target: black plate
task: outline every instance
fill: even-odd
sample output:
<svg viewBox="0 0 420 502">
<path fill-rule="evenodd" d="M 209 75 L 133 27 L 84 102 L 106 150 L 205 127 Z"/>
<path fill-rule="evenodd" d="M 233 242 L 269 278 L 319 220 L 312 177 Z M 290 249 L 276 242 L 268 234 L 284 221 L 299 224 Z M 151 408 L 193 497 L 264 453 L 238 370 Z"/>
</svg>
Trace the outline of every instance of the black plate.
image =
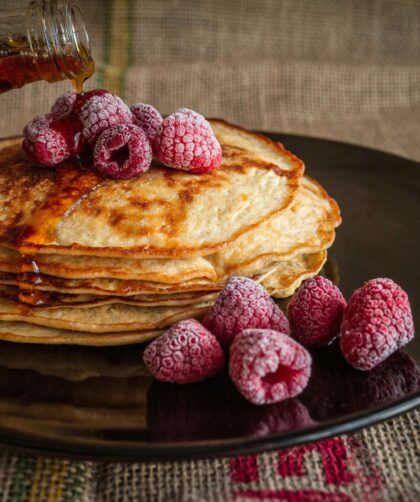
<svg viewBox="0 0 420 502">
<path fill-rule="evenodd" d="M 336 345 L 313 352 L 314 370 L 308 387 L 300 397 L 276 405 L 257 407 L 246 402 L 236 391 L 225 374 L 194 386 L 174 386 L 153 382 L 148 376 L 139 376 L 141 346 L 99 349 L 74 347 L 50 347 L 0 344 L 0 444 L 10 449 L 71 456 L 139 460 L 219 456 L 273 449 L 321 439 L 376 423 L 414 408 L 420 404 L 420 340 L 416 339 L 371 372 L 358 372 L 347 365 Z M 325 272 L 339 283 L 346 298 L 367 279 L 381 276 L 392 277 L 409 293 L 417 326 L 420 312 L 419 264 L 420 164 L 377 151 L 341 143 L 296 136 L 270 134 L 272 138 L 283 143 L 305 161 L 307 173 L 318 179 L 339 202 L 343 217 Z"/>
</svg>

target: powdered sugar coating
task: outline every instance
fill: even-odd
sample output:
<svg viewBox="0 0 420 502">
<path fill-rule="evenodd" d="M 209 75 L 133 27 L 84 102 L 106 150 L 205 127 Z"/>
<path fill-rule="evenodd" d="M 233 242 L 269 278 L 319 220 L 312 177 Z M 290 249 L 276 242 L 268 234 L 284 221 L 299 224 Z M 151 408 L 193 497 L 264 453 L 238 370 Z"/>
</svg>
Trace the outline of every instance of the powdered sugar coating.
<svg viewBox="0 0 420 502">
<path fill-rule="evenodd" d="M 34 153 L 37 160 L 40 164 L 47 166 L 53 166 L 58 164 L 68 158 L 70 155 L 65 138 L 62 134 L 52 129 L 46 129 L 40 131 L 36 136 L 33 142 Z"/>
<path fill-rule="evenodd" d="M 56 116 L 60 116 L 71 112 L 75 103 L 77 94 L 74 90 L 70 90 L 57 98 L 51 109 L 51 113 L 55 114 Z"/>
<path fill-rule="evenodd" d="M 150 167 L 152 159 L 152 151 L 150 143 L 144 131 L 134 124 L 123 124 L 106 129 L 102 132 L 97 141 L 94 150 L 94 164 L 96 169 L 102 173 L 113 178 L 124 179 L 133 177 L 142 174 L 147 171 Z"/>
<path fill-rule="evenodd" d="M 34 117 L 31 121 L 27 123 L 23 130 L 23 133 L 26 139 L 30 141 L 34 141 L 38 133 L 43 130 L 49 129 L 52 123 L 55 118 L 55 115 L 51 113 L 46 114 L 38 115 Z"/>
<path fill-rule="evenodd" d="M 237 334 L 230 348 L 230 355 L 229 372 L 232 379 L 241 394 L 254 404 L 267 404 L 281 401 L 296 396 L 301 393 L 308 383 L 311 371 L 311 357 L 308 351 L 297 342 L 287 335 L 274 330 L 260 329 L 246 329 Z"/>
<path fill-rule="evenodd" d="M 155 109 L 152 105 L 143 103 L 138 103 L 138 104 L 131 106 L 130 109 L 133 115 L 134 123 L 138 126 L 143 129 L 152 145 L 152 146 L 158 132 L 163 119 L 159 111 Z"/>
<path fill-rule="evenodd" d="M 288 308 L 288 316 L 293 336 L 297 340 L 304 345 L 309 347 L 326 345 L 332 341 L 337 335 L 339 331 L 346 302 L 343 296 L 337 287 L 329 280 L 320 276 L 318 276 L 306 281 L 292 299 Z"/>
<path fill-rule="evenodd" d="M 149 345 L 144 352 L 143 357 L 145 365 L 155 378 L 161 381 L 182 384 L 196 382 L 212 376 L 221 371 L 224 366 L 224 354 L 216 338 L 195 319 L 188 319 L 177 323 Z"/>
<path fill-rule="evenodd" d="M 157 158 L 163 163 L 168 166 L 195 173 L 208 173 L 217 168 L 220 167 L 222 159 L 222 149 L 210 126 L 209 122 L 201 115 L 191 110 L 183 109 L 183 111 L 175 112 L 164 119 L 155 140 L 154 147 Z"/>
<path fill-rule="evenodd" d="M 414 324 L 408 296 L 400 286 L 390 279 L 384 278 L 378 278 L 367 282 L 353 294 L 345 310 L 340 330 L 340 343 L 341 349 L 347 361 L 356 368 L 362 370 L 368 370 L 376 366 L 397 350 L 409 342 L 414 337 Z"/>
<path fill-rule="evenodd" d="M 94 94 L 83 103 L 78 114 L 79 118 L 82 124 L 82 133 L 87 142 L 92 146 L 99 136 L 104 130 L 117 125 L 133 123 L 133 117 L 131 112 L 127 105 L 118 97 L 109 93 L 102 92 L 99 94 Z"/>
<path fill-rule="evenodd" d="M 213 306 L 208 312 L 203 320 L 203 324 L 217 337 L 222 346 L 229 347 L 237 333 L 246 328 L 265 328 L 277 330 L 289 334 L 289 323 L 287 318 L 278 306 L 261 285 L 249 278 L 233 276 L 227 282 Z"/>
</svg>

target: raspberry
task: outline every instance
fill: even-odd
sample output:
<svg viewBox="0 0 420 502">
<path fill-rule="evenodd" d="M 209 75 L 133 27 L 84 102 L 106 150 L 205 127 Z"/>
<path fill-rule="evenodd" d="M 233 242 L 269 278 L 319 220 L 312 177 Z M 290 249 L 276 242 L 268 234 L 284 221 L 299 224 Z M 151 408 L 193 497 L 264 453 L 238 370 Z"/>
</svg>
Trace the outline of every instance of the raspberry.
<svg viewBox="0 0 420 502">
<path fill-rule="evenodd" d="M 400 286 L 390 279 L 381 278 L 370 280 L 354 292 L 345 310 L 340 332 L 340 345 L 344 356 L 348 362 L 356 368 L 362 370 L 368 370 L 374 367 L 384 360 L 395 351 L 410 341 L 414 335 L 414 324 L 411 309 L 407 295 Z"/>
<path fill-rule="evenodd" d="M 142 174 L 148 170 L 151 164 L 152 156 L 151 146 L 143 130 L 133 124 L 126 124 L 112 127 L 103 131 L 97 140 L 94 151 L 94 164 L 96 169 L 100 172 L 113 178 L 126 179 Z"/>
<path fill-rule="evenodd" d="M 139 103 L 130 107 L 130 109 L 134 118 L 134 123 L 138 126 L 143 129 L 152 145 L 155 139 L 158 132 L 163 119 L 160 113 L 152 106 L 148 104 Z"/>
<path fill-rule="evenodd" d="M 145 365 L 157 380 L 184 384 L 199 381 L 212 376 L 219 372 L 224 366 L 224 354 L 216 338 L 195 319 L 188 319 L 175 324 L 161 336 L 150 344 L 146 349 L 143 356 Z"/>
<path fill-rule="evenodd" d="M 51 113 L 36 116 L 27 124 L 23 130 L 23 133 L 26 139 L 33 142 L 39 132 L 50 128 L 51 124 L 55 118 L 55 115 Z"/>
<path fill-rule="evenodd" d="M 222 159 L 222 149 L 212 130 L 210 125 L 202 115 L 187 109 L 182 109 L 165 118 L 162 123 L 154 144 L 157 158 L 163 163 L 168 166 L 188 171 L 194 173 L 209 173 L 214 169 L 220 167 Z"/>
<path fill-rule="evenodd" d="M 305 282 L 291 301 L 288 308 L 288 316 L 293 336 L 302 344 L 309 347 L 319 346 L 327 344 L 335 338 L 339 331 L 346 302 L 343 296 L 337 287 L 329 280 L 320 275 Z"/>
<path fill-rule="evenodd" d="M 45 129 L 40 131 L 32 142 L 33 148 L 32 152 L 39 164 L 47 166 L 53 166 L 58 164 L 69 157 L 70 155 L 64 136 L 60 133 L 52 129 Z M 27 146 L 24 151 L 31 151 Z"/>
<path fill-rule="evenodd" d="M 180 108 L 174 113 L 181 113 L 183 114 L 194 118 L 195 117 L 200 117 L 200 114 L 199 114 L 193 110 L 189 109 L 184 107 L 185 108 Z"/>
<path fill-rule="evenodd" d="M 95 96 L 112 95 L 110 92 L 104 89 L 96 89 L 90 91 L 84 92 L 76 95 L 76 99 L 74 104 L 73 106 L 73 110 L 75 113 L 79 113 L 83 105 L 90 99 Z"/>
<path fill-rule="evenodd" d="M 246 329 L 237 334 L 230 348 L 230 356 L 229 373 L 239 392 L 247 399 L 255 404 L 267 404 L 282 401 L 289 398 L 294 397 L 303 391 L 307 384 L 311 373 L 311 357 L 308 351 L 292 338 L 285 334 L 274 330 L 262 329 Z"/>
<path fill-rule="evenodd" d="M 104 130 L 116 125 L 129 124 L 133 124 L 133 117 L 131 112 L 127 105 L 118 97 L 101 90 L 95 91 L 84 97 L 84 101 L 80 107 L 78 115 L 82 125 L 82 134 L 89 144 L 93 145 L 99 136 Z"/>
<path fill-rule="evenodd" d="M 289 323 L 285 315 L 263 287 L 249 278 L 232 276 L 227 282 L 213 306 L 207 313 L 203 321 L 203 325 L 212 332 L 223 346 L 229 347 L 237 333 L 246 328 L 265 328 L 272 329 L 289 334 Z"/>
<path fill-rule="evenodd" d="M 58 117 L 59 116 L 67 114 L 71 112 L 75 103 L 77 95 L 75 91 L 68 91 L 57 98 L 51 109 L 51 113 L 52 113 Z"/>
</svg>

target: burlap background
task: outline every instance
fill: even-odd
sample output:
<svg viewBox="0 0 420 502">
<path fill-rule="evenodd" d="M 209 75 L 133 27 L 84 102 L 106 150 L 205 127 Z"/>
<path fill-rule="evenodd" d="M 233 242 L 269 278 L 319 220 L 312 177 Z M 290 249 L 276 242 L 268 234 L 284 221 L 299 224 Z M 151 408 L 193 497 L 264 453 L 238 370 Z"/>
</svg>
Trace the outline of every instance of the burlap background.
<svg viewBox="0 0 420 502">
<path fill-rule="evenodd" d="M 252 128 L 325 137 L 366 145 L 420 160 L 420 0 L 211 0 L 80 0 L 91 35 L 98 71 L 87 87 L 106 87 L 120 94 L 129 102 L 150 102 L 166 114 L 181 106 L 189 106 L 209 116 L 220 116 Z M 113 464 L 74 462 L 9 455 L 2 456 L 0 466 L 0 493 L 3 501 L 42 500 L 124 501 L 129 500 L 259 500 L 263 499 L 343 501 L 352 500 L 416 500 L 420 497 L 419 474 L 419 437 L 420 413 L 412 413 L 358 434 L 292 450 L 238 459 L 173 463 Z M 68 82 L 54 85 L 39 83 L 0 96 L 0 137 L 18 133 L 29 118 L 48 109 L 55 97 L 68 88 Z M 16 5 L 16 0 L 2 0 L 1 6 Z"/>
</svg>

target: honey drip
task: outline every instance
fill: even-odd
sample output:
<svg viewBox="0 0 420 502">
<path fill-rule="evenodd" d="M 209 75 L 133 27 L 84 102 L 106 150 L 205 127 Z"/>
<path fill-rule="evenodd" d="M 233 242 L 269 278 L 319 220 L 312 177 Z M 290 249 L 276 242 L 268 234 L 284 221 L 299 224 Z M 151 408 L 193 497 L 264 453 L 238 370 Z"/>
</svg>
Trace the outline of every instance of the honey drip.
<svg viewBox="0 0 420 502">
<path fill-rule="evenodd" d="M 28 42 L 24 36 L 20 39 L 16 40 L 0 40 L 0 94 L 10 90 L 19 88 L 27 84 L 41 80 L 47 81 L 51 83 L 63 80 L 67 75 L 71 82 L 74 89 L 77 93 L 82 93 L 84 83 L 88 78 L 92 76 L 95 70 L 95 66 L 94 62 L 84 48 L 80 48 L 79 57 L 64 54 L 59 57 L 59 64 L 54 57 L 43 54 L 32 53 L 29 49 L 25 50 L 28 46 Z"/>
</svg>

